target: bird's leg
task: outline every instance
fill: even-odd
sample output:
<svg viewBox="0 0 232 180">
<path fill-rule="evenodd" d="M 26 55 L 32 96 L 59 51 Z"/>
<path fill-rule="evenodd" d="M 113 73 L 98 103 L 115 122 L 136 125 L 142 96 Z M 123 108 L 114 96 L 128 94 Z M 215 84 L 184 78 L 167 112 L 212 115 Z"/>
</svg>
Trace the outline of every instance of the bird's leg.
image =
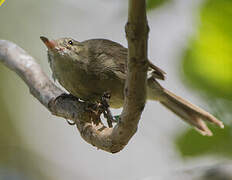
<svg viewBox="0 0 232 180">
<path fill-rule="evenodd" d="M 92 119 L 95 124 L 97 124 L 101 121 L 100 118 L 101 114 L 105 115 L 104 116 L 107 120 L 108 125 L 109 127 L 113 127 L 112 124 L 113 119 L 112 114 L 110 111 L 109 107 L 109 103 L 108 103 L 110 98 L 110 94 L 108 93 L 104 93 L 99 100 L 100 101 L 94 102 L 96 103 L 91 102 L 90 101 L 86 110 L 91 111 L 93 114 L 95 118 Z"/>
<path fill-rule="evenodd" d="M 100 103 L 102 105 L 103 113 L 104 117 L 108 120 L 107 121 L 109 127 L 113 127 L 112 123 L 114 120 L 114 119 L 111 112 L 109 108 L 109 101 L 111 96 L 109 92 L 106 92 L 102 95 Z"/>
</svg>

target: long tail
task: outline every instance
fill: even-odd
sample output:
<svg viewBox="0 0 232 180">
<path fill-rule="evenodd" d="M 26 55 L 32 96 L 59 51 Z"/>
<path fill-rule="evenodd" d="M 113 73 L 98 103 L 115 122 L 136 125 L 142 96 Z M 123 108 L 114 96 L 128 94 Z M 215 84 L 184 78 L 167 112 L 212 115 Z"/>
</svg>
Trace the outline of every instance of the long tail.
<svg viewBox="0 0 232 180">
<path fill-rule="evenodd" d="M 156 80 L 152 79 L 148 80 L 148 85 L 150 90 L 149 94 L 150 98 L 149 99 L 157 100 L 161 101 L 159 102 L 166 107 L 184 120 L 195 127 L 202 135 L 212 136 L 212 133 L 207 126 L 204 121 L 207 121 L 215 124 L 222 128 L 224 127 L 223 123 L 216 118 L 212 115 L 204 110 L 194 105 L 180 97 L 165 89 L 156 81 Z"/>
</svg>

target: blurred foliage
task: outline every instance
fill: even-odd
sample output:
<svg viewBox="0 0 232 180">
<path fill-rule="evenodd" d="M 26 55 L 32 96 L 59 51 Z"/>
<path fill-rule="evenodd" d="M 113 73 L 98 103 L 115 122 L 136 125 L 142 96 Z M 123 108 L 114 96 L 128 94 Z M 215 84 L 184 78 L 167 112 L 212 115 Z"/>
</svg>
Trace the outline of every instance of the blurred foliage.
<svg viewBox="0 0 232 180">
<path fill-rule="evenodd" d="M 200 10 L 201 21 L 197 33 L 190 41 L 189 47 L 185 52 L 182 62 L 184 72 L 183 76 L 188 84 L 203 95 L 207 99 L 212 112 L 220 119 L 224 121 L 227 125 L 225 129 L 223 130 L 211 128 L 215 133 L 215 137 L 203 137 L 192 130 L 188 130 L 179 137 L 177 139 L 177 146 L 183 156 L 195 156 L 209 153 L 217 155 L 227 156 L 231 157 L 232 141 L 231 131 L 232 119 L 232 77 L 232 0 L 206 0 Z"/>
<path fill-rule="evenodd" d="M 0 89 L 0 119 L 1 123 L 0 130 L 0 142 L 1 146 L 0 151 L 0 164 L 2 164 L 6 165 L 9 158 L 9 153 L 6 153 L 10 151 L 6 148 L 14 146 L 17 141 L 17 144 L 21 144 L 21 140 L 15 128 L 11 117 L 5 105 L 5 103 L 3 100 L 2 94 L 5 94 L 1 91 L 4 89 Z M 4 69 L 2 64 L 0 64 L 0 70 L 1 68 L 0 75 L 0 80 L 1 84 L 5 84 L 5 78 L 4 78 L 7 73 L 6 69 L 5 67 Z M 9 100 L 11 100 L 10 98 L 9 96 Z"/>
<path fill-rule="evenodd" d="M 201 18 L 201 23 L 199 31 L 190 44 L 190 48 L 186 52 L 185 57 L 183 63 L 184 68 L 184 72 L 187 77 L 191 82 L 195 86 L 216 97 L 228 99 L 232 99 L 232 20 L 231 22 L 232 14 L 232 0 L 208 0 L 202 9 Z"/>
<path fill-rule="evenodd" d="M 147 9 L 150 10 L 155 8 L 159 6 L 168 1 L 171 1 L 169 0 L 147 0 Z"/>
<path fill-rule="evenodd" d="M 12 102 L 11 108 L 15 108 L 14 111 L 15 114 L 10 114 L 7 109 L 5 101 L 7 99 L 3 98 L 4 93 L 2 88 L 0 88 L 0 123 L 1 121 L 0 130 L 0 180 L 25 180 L 34 179 L 32 180 L 41 179 L 48 179 L 47 175 L 40 170 L 40 167 L 45 167 L 45 161 L 36 154 L 34 152 L 28 151 L 17 129 L 17 125 L 20 121 L 19 117 L 17 117 L 17 110 L 16 106 L 18 106 L 13 103 L 18 100 L 12 98 L 12 96 L 7 97 L 8 102 Z M 9 71 L 4 65 L 0 63 L 0 81 L 2 85 L 1 87 L 7 88 L 7 76 L 9 76 Z M 20 92 L 19 88 L 15 93 L 19 93 Z"/>
<path fill-rule="evenodd" d="M 182 134 L 177 138 L 176 143 L 180 150 L 180 152 L 183 157 L 187 157 L 198 156 L 209 154 L 217 156 L 225 156 L 232 157 L 232 150 L 231 152 L 232 146 L 232 142 L 231 144 L 232 136 L 232 132 L 230 127 L 226 126 L 224 130 L 210 126 L 210 128 L 215 136 L 210 137 L 204 136 L 203 136 L 195 130 L 194 129 L 190 129 Z"/>
</svg>

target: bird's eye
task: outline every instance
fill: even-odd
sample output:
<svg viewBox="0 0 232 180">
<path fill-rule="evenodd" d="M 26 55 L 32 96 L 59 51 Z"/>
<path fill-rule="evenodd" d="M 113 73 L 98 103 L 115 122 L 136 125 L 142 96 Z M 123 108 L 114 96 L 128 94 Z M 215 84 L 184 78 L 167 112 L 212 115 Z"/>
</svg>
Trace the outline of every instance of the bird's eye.
<svg viewBox="0 0 232 180">
<path fill-rule="evenodd" d="M 70 40 L 67 42 L 71 45 L 73 45 L 73 41 L 71 40 Z"/>
</svg>

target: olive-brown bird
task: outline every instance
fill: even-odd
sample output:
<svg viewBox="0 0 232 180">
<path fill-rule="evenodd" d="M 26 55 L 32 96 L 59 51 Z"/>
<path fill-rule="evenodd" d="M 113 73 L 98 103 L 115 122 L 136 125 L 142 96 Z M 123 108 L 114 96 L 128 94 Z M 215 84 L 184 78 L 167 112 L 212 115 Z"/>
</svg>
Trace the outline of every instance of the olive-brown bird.
<svg viewBox="0 0 232 180">
<path fill-rule="evenodd" d="M 126 71 L 125 62 L 126 64 L 128 49 L 117 43 L 104 39 L 92 39 L 81 42 L 79 42 L 71 38 L 62 38 L 55 40 L 49 40 L 45 37 L 40 37 L 47 47 L 48 49 L 48 59 L 53 73 L 53 77 L 69 92 L 73 95 L 83 100 L 90 101 L 99 101 L 99 100 L 105 92 L 110 92 L 111 97 L 109 101 L 110 108 L 119 108 L 123 106 L 124 96 L 124 88 L 126 76 Z M 204 121 L 207 121 L 215 124 L 223 128 L 224 126 L 222 122 L 217 119 L 212 115 L 204 110 L 196 106 L 176 95 L 164 88 L 158 83 L 156 79 L 164 80 L 165 74 L 162 70 L 149 61 L 148 60 L 150 74 L 152 78 L 148 78 L 147 87 L 147 99 L 159 101 L 163 105 L 181 118 L 195 127 L 198 131 L 204 135 L 212 136 L 212 132 L 208 128 Z"/>
</svg>

